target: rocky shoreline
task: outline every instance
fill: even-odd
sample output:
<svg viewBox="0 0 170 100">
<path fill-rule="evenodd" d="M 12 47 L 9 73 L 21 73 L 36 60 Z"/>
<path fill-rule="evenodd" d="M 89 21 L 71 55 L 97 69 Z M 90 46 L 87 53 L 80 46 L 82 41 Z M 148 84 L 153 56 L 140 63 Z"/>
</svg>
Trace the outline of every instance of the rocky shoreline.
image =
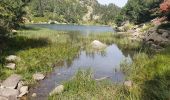
<svg viewBox="0 0 170 100">
<path fill-rule="evenodd" d="M 139 25 L 131 25 L 131 27 L 129 22 L 128 22 L 126 23 L 120 27 L 117 28 L 119 32 L 118 33 L 118 34 L 122 34 L 128 36 L 128 38 L 132 41 L 136 41 L 143 42 L 145 44 L 150 46 L 151 48 L 152 49 L 157 51 L 162 50 L 169 44 L 170 44 L 170 28 L 166 28 L 160 27 L 162 25 L 155 25 L 152 23 L 146 23 Z M 165 24 L 163 23 L 162 23 L 163 26 Z"/>
</svg>

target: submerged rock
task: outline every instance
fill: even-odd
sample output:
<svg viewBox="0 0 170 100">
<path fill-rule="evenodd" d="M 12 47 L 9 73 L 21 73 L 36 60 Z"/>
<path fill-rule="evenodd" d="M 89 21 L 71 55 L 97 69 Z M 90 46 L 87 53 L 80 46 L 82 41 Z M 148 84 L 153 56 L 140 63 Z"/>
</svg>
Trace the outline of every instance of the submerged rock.
<svg viewBox="0 0 170 100">
<path fill-rule="evenodd" d="M 37 95 L 38 94 L 34 93 L 33 92 L 32 97 L 36 97 Z"/>
<path fill-rule="evenodd" d="M 64 86 L 62 85 L 57 86 L 54 90 L 51 91 L 49 95 L 51 96 L 55 94 L 59 94 L 63 92 L 64 90 Z"/>
<path fill-rule="evenodd" d="M 40 73 L 37 73 L 33 75 L 33 79 L 39 81 L 39 80 L 43 80 L 45 77 L 46 76 Z"/>
<path fill-rule="evenodd" d="M 9 55 L 11 56 L 8 56 L 5 58 L 7 62 L 17 62 L 15 61 L 19 62 L 21 60 L 20 57 L 18 57 L 14 55 Z"/>
<path fill-rule="evenodd" d="M 11 69 L 15 69 L 16 68 L 16 64 L 14 63 L 9 63 L 4 67 Z"/>
<path fill-rule="evenodd" d="M 97 40 L 94 40 L 91 44 L 92 48 L 95 49 L 103 49 L 107 47 L 107 45 Z"/>
<path fill-rule="evenodd" d="M 9 77 L 4 81 L 3 80 L 2 86 L 6 88 L 8 88 L 15 89 L 17 86 L 20 80 L 21 80 L 21 76 L 16 74 L 14 74 Z"/>
</svg>

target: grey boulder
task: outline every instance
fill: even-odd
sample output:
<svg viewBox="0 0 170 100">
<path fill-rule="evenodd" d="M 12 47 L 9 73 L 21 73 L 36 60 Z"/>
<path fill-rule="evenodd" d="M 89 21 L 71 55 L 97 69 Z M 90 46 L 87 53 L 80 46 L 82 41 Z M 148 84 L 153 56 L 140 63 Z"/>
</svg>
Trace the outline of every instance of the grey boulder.
<svg viewBox="0 0 170 100">
<path fill-rule="evenodd" d="M 17 100 L 17 96 L 19 95 L 19 91 L 15 89 L 5 88 L 0 88 L 0 96 L 8 98 L 7 100 Z M 5 100 L 5 99 L 4 98 L 4 100 Z"/>
<path fill-rule="evenodd" d="M 2 86 L 6 88 L 8 88 L 15 89 L 17 86 L 22 77 L 20 75 L 14 74 L 9 77 L 4 81 L 3 80 Z"/>
</svg>

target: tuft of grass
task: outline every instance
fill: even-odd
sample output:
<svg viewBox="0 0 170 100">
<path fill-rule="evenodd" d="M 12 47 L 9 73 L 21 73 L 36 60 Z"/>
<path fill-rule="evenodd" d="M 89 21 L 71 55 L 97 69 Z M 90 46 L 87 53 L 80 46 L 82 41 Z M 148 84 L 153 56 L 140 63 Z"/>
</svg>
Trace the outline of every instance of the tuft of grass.
<svg viewBox="0 0 170 100">
<path fill-rule="evenodd" d="M 69 81 L 64 83 L 65 89 L 63 93 L 49 97 L 49 100 L 112 100 L 114 99 L 115 87 L 114 85 L 107 81 L 100 82 L 96 82 L 93 78 L 93 75 L 91 71 L 89 70 L 84 70 L 86 71 L 80 70 L 79 70 L 73 78 Z"/>
</svg>

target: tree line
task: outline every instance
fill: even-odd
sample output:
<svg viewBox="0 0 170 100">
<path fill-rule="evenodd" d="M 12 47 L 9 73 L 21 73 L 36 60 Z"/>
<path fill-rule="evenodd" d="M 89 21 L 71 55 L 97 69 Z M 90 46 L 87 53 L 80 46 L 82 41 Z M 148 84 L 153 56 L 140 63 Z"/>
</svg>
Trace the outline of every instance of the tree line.
<svg viewBox="0 0 170 100">
<path fill-rule="evenodd" d="M 30 6 L 32 14 L 32 17 L 44 17 L 49 20 L 55 20 L 59 22 L 72 23 L 83 23 L 83 16 L 88 13 L 88 9 L 87 8 L 88 6 L 92 7 L 93 13 L 90 15 L 91 19 L 90 21 L 95 21 L 96 23 L 107 24 L 110 22 L 113 22 L 115 17 L 118 13 L 120 10 L 121 9 L 117 6 L 113 4 L 107 5 L 102 5 L 97 2 L 97 0 L 32 0 L 32 1 L 29 6 Z M 96 19 L 94 18 L 94 16 L 98 16 L 100 18 Z"/>
<path fill-rule="evenodd" d="M 146 22 L 157 17 L 165 16 L 169 17 L 169 13 L 165 15 L 165 13 L 162 13 L 161 9 L 160 11 L 160 5 L 161 3 L 165 4 L 166 1 L 166 4 L 168 4 L 167 1 L 169 1 L 170 2 L 169 0 L 164 0 L 164 1 L 162 0 L 128 0 L 127 4 L 121 9 L 120 13 L 116 16 L 115 21 L 118 25 L 121 25 L 121 23 L 127 20 L 136 24 L 138 24 Z M 167 6 L 165 5 L 162 5 L 162 10 L 165 7 Z"/>
</svg>

